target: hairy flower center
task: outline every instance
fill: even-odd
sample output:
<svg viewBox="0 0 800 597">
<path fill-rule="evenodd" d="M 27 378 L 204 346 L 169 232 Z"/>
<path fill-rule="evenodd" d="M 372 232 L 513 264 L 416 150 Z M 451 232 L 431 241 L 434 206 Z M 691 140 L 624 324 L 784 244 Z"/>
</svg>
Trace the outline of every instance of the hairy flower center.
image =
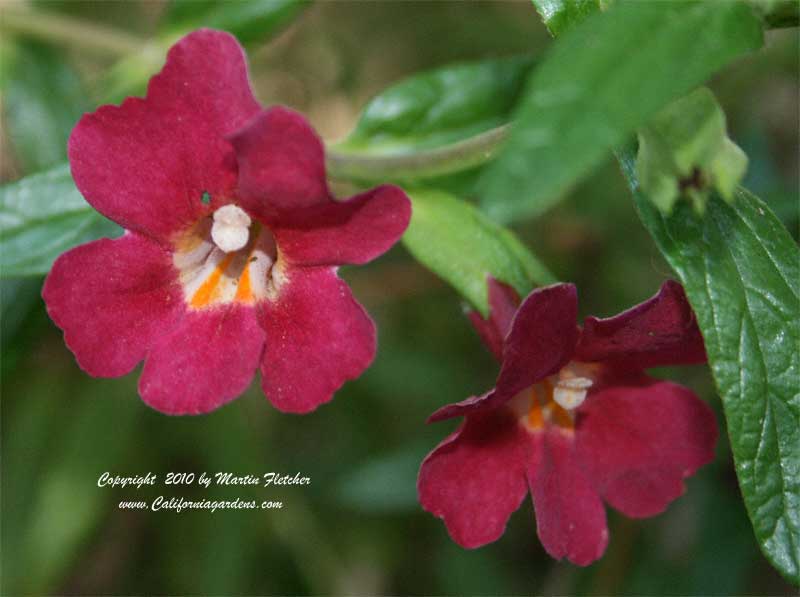
<svg viewBox="0 0 800 597">
<path fill-rule="evenodd" d="M 588 391 L 594 382 L 593 374 L 596 367 L 590 364 L 571 362 L 557 373 L 522 391 L 510 402 L 510 406 L 524 425 L 533 430 L 540 430 L 548 426 L 555 426 L 564 430 L 572 430 L 574 426 L 574 412 L 584 401 Z"/>
<path fill-rule="evenodd" d="M 275 295 L 282 280 L 280 269 L 277 265 L 277 248 L 272 233 L 257 222 L 253 223 L 250 217 L 239 206 L 227 205 L 216 210 L 213 215 L 202 219 L 176 241 L 172 260 L 179 273 L 179 279 L 184 291 L 184 299 L 190 308 L 199 309 L 237 302 L 250 304 Z"/>
</svg>

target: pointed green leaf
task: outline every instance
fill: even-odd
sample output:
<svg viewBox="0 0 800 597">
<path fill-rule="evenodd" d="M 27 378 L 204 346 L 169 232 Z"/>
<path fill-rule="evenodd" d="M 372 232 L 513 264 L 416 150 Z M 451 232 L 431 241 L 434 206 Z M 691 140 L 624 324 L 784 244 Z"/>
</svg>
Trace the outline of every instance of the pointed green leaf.
<svg viewBox="0 0 800 597">
<path fill-rule="evenodd" d="M 681 279 L 703 332 L 711 369 L 723 403 L 740 486 L 758 540 L 765 554 L 782 574 L 794 582 L 800 581 L 800 326 L 800 250 L 766 204 L 742 188 L 737 191 L 731 206 L 716 196 L 709 201 L 704 218 L 698 218 L 687 204 L 679 203 L 671 217 L 664 216 L 639 192 L 630 151 L 625 151 L 620 159 L 634 193 L 640 215 L 662 253 Z"/>
<path fill-rule="evenodd" d="M 488 60 L 449 66 L 413 76 L 390 87 L 371 100 L 365 108 L 353 132 L 334 149 L 341 152 L 382 154 L 408 153 L 460 141 L 506 123 L 533 64 L 533 59 L 527 55 L 502 59 Z"/>
</svg>

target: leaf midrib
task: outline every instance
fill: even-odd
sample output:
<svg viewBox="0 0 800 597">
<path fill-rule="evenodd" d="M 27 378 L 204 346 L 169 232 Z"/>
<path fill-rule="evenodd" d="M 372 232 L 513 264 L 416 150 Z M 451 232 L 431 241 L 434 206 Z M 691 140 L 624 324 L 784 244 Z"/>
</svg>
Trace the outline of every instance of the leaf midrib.
<svg viewBox="0 0 800 597">
<path fill-rule="evenodd" d="M 739 335 L 740 355 L 744 336 L 744 321 L 748 320 L 755 333 L 755 346 L 758 350 L 761 373 L 759 377 L 765 390 L 764 410 L 762 416 L 762 428 L 755 456 L 751 459 L 753 474 L 752 482 L 758 479 L 757 471 L 759 463 L 758 457 L 766 437 L 764 432 L 770 411 L 775 412 L 772 403 L 775 399 L 785 404 L 791 414 L 788 402 L 772 390 L 771 378 L 765 358 L 759 330 L 752 315 L 749 293 L 744 283 L 743 274 L 735 254 L 727 243 L 723 243 L 737 274 L 736 282 L 741 291 L 745 304 Z M 778 524 L 783 519 L 787 521 L 787 532 L 793 553 L 797 554 L 794 529 L 789 518 L 786 514 L 788 489 L 785 482 L 786 473 L 780 437 L 781 438 L 773 416 L 770 420 L 773 433 L 776 439 L 776 449 L 778 453 L 778 466 L 783 474 L 779 474 L 781 513 L 774 517 L 771 531 L 765 541 L 776 536 Z M 794 295 L 788 283 L 766 247 L 759 241 L 760 246 L 780 278 L 790 290 L 790 294 Z M 718 218 L 710 215 L 720 237 L 725 240 L 725 230 Z M 736 209 L 732 209 L 738 219 L 744 223 L 748 231 L 756 238 L 761 238 L 745 221 Z M 740 377 L 739 389 L 737 399 L 742 403 L 746 398 L 745 385 Z M 717 339 L 717 353 L 722 354 L 719 331 L 714 322 Z M 744 373 L 743 362 L 739 356 L 740 376 Z M 704 259 L 703 267 L 707 274 L 708 269 Z"/>
</svg>

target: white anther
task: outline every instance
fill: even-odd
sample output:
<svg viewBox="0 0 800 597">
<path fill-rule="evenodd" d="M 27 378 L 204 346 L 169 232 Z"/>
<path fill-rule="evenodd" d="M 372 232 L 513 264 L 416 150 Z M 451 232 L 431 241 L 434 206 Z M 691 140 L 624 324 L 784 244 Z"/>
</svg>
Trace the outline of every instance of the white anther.
<svg viewBox="0 0 800 597">
<path fill-rule="evenodd" d="M 231 204 L 218 208 L 213 215 L 213 223 L 211 231 L 212 241 L 223 251 L 227 253 L 239 250 L 247 244 L 249 237 L 249 228 L 251 220 L 247 213 L 237 206 Z"/>
<path fill-rule="evenodd" d="M 582 377 L 571 377 L 558 380 L 553 391 L 553 400 L 563 408 L 568 410 L 572 410 L 580 406 L 586 398 L 588 388 L 593 385 L 592 380 Z"/>
</svg>

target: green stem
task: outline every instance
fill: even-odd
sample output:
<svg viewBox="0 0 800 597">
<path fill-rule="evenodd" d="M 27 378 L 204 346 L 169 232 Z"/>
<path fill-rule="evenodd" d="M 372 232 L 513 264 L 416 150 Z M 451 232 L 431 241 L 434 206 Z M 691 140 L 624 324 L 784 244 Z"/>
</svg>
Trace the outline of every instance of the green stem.
<svg viewBox="0 0 800 597">
<path fill-rule="evenodd" d="M 340 180 L 369 181 L 392 180 L 406 181 L 445 175 L 464 170 L 485 163 L 493 158 L 508 134 L 508 125 L 503 125 L 458 142 L 444 146 L 412 153 L 380 154 L 363 154 L 337 149 L 336 146 L 326 147 L 327 166 L 329 177 Z"/>
<path fill-rule="evenodd" d="M 16 33 L 36 38 L 51 43 L 59 43 L 105 54 L 124 56 L 141 51 L 147 42 L 125 32 L 61 15 L 14 7 L 2 7 L 0 11 L 0 30 L 4 32 Z"/>
</svg>

